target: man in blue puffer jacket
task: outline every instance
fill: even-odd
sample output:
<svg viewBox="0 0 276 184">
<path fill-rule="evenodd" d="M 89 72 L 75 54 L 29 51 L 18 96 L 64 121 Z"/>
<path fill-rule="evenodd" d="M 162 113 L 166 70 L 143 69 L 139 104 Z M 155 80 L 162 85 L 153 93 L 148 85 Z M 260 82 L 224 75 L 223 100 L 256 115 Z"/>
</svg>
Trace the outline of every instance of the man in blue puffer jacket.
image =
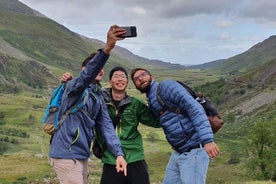
<svg viewBox="0 0 276 184">
<path fill-rule="evenodd" d="M 137 89 L 142 93 L 146 93 L 149 107 L 160 119 L 160 123 L 164 131 L 167 140 L 174 150 L 175 150 L 171 156 L 166 168 L 166 174 L 163 183 L 166 184 L 204 184 L 206 180 L 206 176 L 209 162 L 209 157 L 214 158 L 219 154 L 219 150 L 217 146 L 214 142 L 214 136 L 210 124 L 203 108 L 177 81 L 173 80 L 167 79 L 159 83 L 153 79 L 152 75 L 148 70 L 141 68 L 135 68 L 131 73 L 132 80 Z M 160 83 L 160 90 L 162 98 L 166 104 L 174 109 L 179 108 L 181 113 L 177 114 L 174 112 L 167 111 L 163 112 L 163 110 L 157 99 L 157 88 Z"/>
<path fill-rule="evenodd" d="M 64 122 L 52 137 L 49 156 L 52 165 L 61 184 L 87 184 L 88 172 L 88 159 L 90 156 L 90 152 L 91 142 L 94 136 L 94 130 L 96 126 L 102 133 L 108 148 L 116 159 L 116 168 L 117 172 L 122 172 L 126 175 L 126 163 L 119 139 L 117 138 L 112 121 L 110 118 L 103 98 L 101 89 L 98 83 L 102 76 L 101 71 L 108 59 L 111 51 L 115 46 L 116 42 L 123 39 L 119 35 L 126 34 L 125 30 L 115 25 L 110 27 L 107 36 L 107 41 L 103 49 L 99 50 L 96 55 L 91 54 L 88 58 L 90 61 L 82 71 L 79 76 L 67 82 L 65 91 L 63 95 L 59 115 L 61 119 L 66 112 L 73 105 L 81 98 L 84 91 L 87 91 L 84 100 L 84 105 L 81 110 L 74 113 L 70 113 L 65 119 Z"/>
</svg>

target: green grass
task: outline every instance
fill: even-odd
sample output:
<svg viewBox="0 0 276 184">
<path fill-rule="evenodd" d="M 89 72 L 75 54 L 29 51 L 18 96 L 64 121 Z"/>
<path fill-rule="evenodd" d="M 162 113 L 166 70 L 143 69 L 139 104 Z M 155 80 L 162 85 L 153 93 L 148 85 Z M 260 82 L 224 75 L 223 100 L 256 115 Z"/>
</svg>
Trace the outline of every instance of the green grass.
<svg viewBox="0 0 276 184">
<path fill-rule="evenodd" d="M 23 152 L 8 154 L 0 157 L 1 166 L 0 175 L 0 183 L 15 183 L 21 181 L 22 183 L 27 182 L 25 183 L 32 181 L 37 183 L 42 182 L 46 178 L 50 178 L 55 174 L 49 170 L 51 170 L 50 166 L 47 162 L 47 159 L 44 157 L 40 158 L 40 155 L 34 154 L 27 152 Z"/>
<path fill-rule="evenodd" d="M 54 172 L 48 162 L 49 140 L 51 138 L 42 131 L 40 121 L 47 103 L 49 99 L 40 98 L 36 98 L 31 94 L 26 93 L 19 95 L 0 95 L 0 112 L 5 115 L 0 120 L 0 128 L 5 130 L 10 129 L 17 129 L 28 132 L 29 136 L 25 138 L 16 136 L 8 136 L 11 138 L 17 139 L 19 143 L 16 144 L 8 143 L 8 150 L 4 154 L 0 156 L 0 183 L 4 183 L 8 184 L 15 183 L 46 183 L 50 181 L 54 184 L 57 182 Z M 243 161 L 244 157 L 243 151 L 244 147 L 243 137 L 250 125 L 250 121 L 244 121 L 243 124 L 236 123 L 232 124 L 226 124 L 215 136 L 216 142 L 220 148 L 221 154 L 210 163 L 207 178 L 207 184 L 225 183 L 226 184 L 238 184 L 242 183 L 251 184 L 265 184 L 270 182 L 262 182 L 254 181 L 246 172 Z M 151 128 L 141 125 L 139 129 L 144 139 L 144 148 L 149 170 L 151 183 L 156 184 L 162 183 L 165 172 L 165 168 L 172 150 L 166 141 L 162 129 Z M 90 183 L 99 183 L 102 165 L 100 161 L 92 156 L 89 163 L 90 175 Z M 241 161 L 236 164 L 227 164 L 234 153 Z M 133 95 L 141 97 L 145 100 L 143 96 L 131 88 L 128 92 Z M 154 134 L 154 139 L 150 136 Z"/>
</svg>

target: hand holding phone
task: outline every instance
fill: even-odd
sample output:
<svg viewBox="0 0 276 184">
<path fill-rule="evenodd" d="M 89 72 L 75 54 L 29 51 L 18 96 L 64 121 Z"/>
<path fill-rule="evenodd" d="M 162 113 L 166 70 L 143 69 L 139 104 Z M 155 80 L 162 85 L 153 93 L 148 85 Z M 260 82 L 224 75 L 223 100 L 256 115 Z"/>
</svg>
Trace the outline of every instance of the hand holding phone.
<svg viewBox="0 0 276 184">
<path fill-rule="evenodd" d="M 137 31 L 135 26 L 122 26 L 124 27 L 119 27 L 126 30 L 127 32 L 125 34 L 121 35 L 122 38 L 126 38 L 135 37 L 137 36 Z"/>
</svg>

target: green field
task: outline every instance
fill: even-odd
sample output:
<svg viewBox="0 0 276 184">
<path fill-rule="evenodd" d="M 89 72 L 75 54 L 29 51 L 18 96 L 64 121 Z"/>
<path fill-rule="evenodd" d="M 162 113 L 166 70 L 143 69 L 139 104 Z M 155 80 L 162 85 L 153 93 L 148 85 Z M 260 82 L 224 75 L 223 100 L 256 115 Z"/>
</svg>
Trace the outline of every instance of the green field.
<svg viewBox="0 0 276 184">
<path fill-rule="evenodd" d="M 0 137 L 4 140 L 8 150 L 3 153 L 0 157 L 0 184 L 31 183 L 58 183 L 54 173 L 48 162 L 49 136 L 42 132 L 40 121 L 48 99 L 41 98 L 28 94 L 22 94 L 20 95 L 1 95 L 0 100 L 1 104 L 0 109 L 0 122 L 1 130 Z M 229 159 L 232 157 L 233 152 L 238 152 L 243 149 L 243 141 L 242 136 L 236 135 L 228 135 L 231 127 L 221 130 L 216 136 L 217 143 L 221 150 L 221 154 L 211 162 L 208 173 L 207 180 L 208 184 L 224 183 L 231 184 L 262 184 L 271 182 L 258 182 L 251 178 L 246 171 L 242 161 L 235 164 L 228 164 Z M 164 176 L 166 164 L 172 151 L 165 139 L 162 129 L 157 129 L 151 128 L 141 125 L 139 128 L 144 139 L 144 146 L 150 175 L 151 183 L 156 184 L 161 183 Z M 99 179 L 101 174 L 101 164 L 99 160 L 92 156 L 89 163 L 90 173 L 90 183 L 99 183 Z M 242 152 L 239 156 L 241 160 L 244 158 Z M 135 93 L 134 91 L 130 92 Z"/>
</svg>

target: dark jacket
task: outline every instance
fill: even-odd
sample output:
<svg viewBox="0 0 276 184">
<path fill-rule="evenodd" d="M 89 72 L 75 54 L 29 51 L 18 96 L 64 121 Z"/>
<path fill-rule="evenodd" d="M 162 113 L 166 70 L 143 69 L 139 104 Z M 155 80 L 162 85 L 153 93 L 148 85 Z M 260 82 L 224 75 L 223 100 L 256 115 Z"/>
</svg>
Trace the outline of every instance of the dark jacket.
<svg viewBox="0 0 276 184">
<path fill-rule="evenodd" d="M 144 153 L 142 137 L 138 129 L 139 123 L 149 126 L 154 127 L 161 127 L 157 118 L 142 101 L 134 97 L 131 97 L 126 94 L 124 98 L 120 102 L 117 107 L 114 104 L 111 97 L 111 88 L 103 90 L 103 94 L 108 110 L 110 116 L 114 123 L 119 110 L 120 108 L 125 108 L 121 117 L 121 121 L 116 125 L 116 131 L 117 135 L 121 142 L 127 163 L 131 163 L 137 161 L 144 160 Z M 115 165 L 115 160 L 109 151 L 105 151 L 102 161 L 104 163 Z"/>
<path fill-rule="evenodd" d="M 177 114 L 173 112 L 166 111 L 161 115 L 162 108 L 159 103 L 157 99 L 157 88 L 159 84 L 156 80 L 152 82 L 150 90 L 147 94 L 148 99 L 150 107 L 155 114 L 160 117 L 160 123 L 165 132 L 166 138 L 171 145 L 176 150 L 181 153 L 192 147 L 198 146 L 200 144 L 205 145 L 206 143 L 213 142 L 213 133 L 210 124 L 203 108 L 179 83 L 174 80 L 167 79 L 160 83 L 160 89 L 163 101 L 167 104 L 174 109 L 177 107 L 181 109 L 181 114 Z"/>
<path fill-rule="evenodd" d="M 102 97 L 102 90 L 98 84 L 90 84 L 96 77 L 108 59 L 108 56 L 101 51 L 87 64 L 86 69 L 81 72 L 80 76 L 73 79 L 67 83 L 65 91 L 63 95 L 59 115 L 60 117 L 75 103 L 80 99 L 86 88 L 88 91 L 84 99 L 84 104 L 83 108 L 75 113 L 69 114 L 60 128 L 55 133 L 52 139 L 49 156 L 53 158 L 72 159 L 87 159 L 90 155 L 91 142 L 94 136 L 95 125 L 104 136 L 106 142 L 108 147 L 114 156 L 123 155 L 120 142 L 116 136 L 112 122 L 108 114 L 107 108 Z"/>
</svg>

